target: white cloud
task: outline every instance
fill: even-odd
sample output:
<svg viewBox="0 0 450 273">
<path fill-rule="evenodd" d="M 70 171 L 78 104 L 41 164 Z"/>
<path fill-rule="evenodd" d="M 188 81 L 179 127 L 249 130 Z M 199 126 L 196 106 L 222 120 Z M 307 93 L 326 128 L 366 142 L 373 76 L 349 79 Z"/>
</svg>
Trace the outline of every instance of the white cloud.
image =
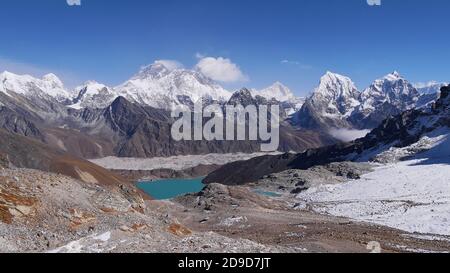
<svg viewBox="0 0 450 273">
<path fill-rule="evenodd" d="M 205 75 L 213 80 L 228 83 L 244 81 L 248 80 L 247 75 L 246 77 L 240 69 L 239 66 L 231 62 L 231 60 L 226 58 L 220 57 L 216 58 L 212 57 L 205 57 L 200 59 L 198 63 L 195 68 Z"/>
<path fill-rule="evenodd" d="M 197 52 L 195 55 L 196 58 L 198 59 L 202 59 L 206 57 L 207 56 L 201 53 Z"/>
<path fill-rule="evenodd" d="M 296 61 L 292 61 L 285 59 L 280 62 L 283 64 L 292 64 L 299 65 L 300 63 Z"/>
<path fill-rule="evenodd" d="M 304 70 L 311 69 L 312 69 L 312 66 L 311 65 L 303 64 L 300 62 L 292 60 L 285 59 L 281 61 L 281 64 L 291 65 L 295 65 L 300 67 L 302 69 L 306 69 Z"/>
<path fill-rule="evenodd" d="M 332 136 L 339 140 L 346 142 L 349 142 L 366 136 L 370 131 L 371 130 L 361 130 L 343 129 L 331 129 L 329 132 Z"/>
<path fill-rule="evenodd" d="M 70 6 L 81 6 L 81 0 L 66 0 L 67 4 Z"/>
<path fill-rule="evenodd" d="M 165 66 L 168 69 L 172 71 L 173 70 L 180 69 L 178 68 L 183 68 L 183 66 L 180 62 L 173 60 L 158 60 L 153 64 L 161 64 Z"/>
</svg>

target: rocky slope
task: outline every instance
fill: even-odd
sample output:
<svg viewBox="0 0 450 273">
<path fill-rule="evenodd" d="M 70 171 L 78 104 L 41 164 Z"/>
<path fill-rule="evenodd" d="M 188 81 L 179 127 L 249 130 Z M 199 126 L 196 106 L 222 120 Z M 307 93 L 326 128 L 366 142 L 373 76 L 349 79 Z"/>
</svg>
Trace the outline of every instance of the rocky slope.
<svg viewBox="0 0 450 273">
<path fill-rule="evenodd" d="M 103 110 L 101 117 L 87 127 L 96 130 L 102 126 L 113 132 L 117 139 L 117 144 L 114 149 L 114 154 L 123 157 L 146 157 L 191 154 L 224 153 L 229 153 L 244 152 L 248 153 L 260 151 L 260 143 L 257 141 L 185 141 L 175 142 L 171 140 L 171 125 L 173 122 L 169 112 L 148 107 L 143 107 L 136 104 L 133 104 L 122 98 L 117 98 L 108 109 Z M 280 140 L 281 144 L 279 147 L 285 151 L 296 150 L 303 150 L 309 147 L 317 147 L 329 141 L 325 136 L 309 131 L 303 131 L 294 129 L 287 123 L 283 123 L 282 125 Z M 228 103 L 234 103 L 234 100 L 244 103 L 259 103 L 253 97 L 245 96 L 244 93 L 235 93 Z"/>
<path fill-rule="evenodd" d="M 9 164 L 21 168 L 28 168 L 67 175 L 88 183 L 101 184 L 115 186 L 128 183 L 125 179 L 106 170 L 92 163 L 76 157 L 72 156 L 61 150 L 52 148 L 36 140 L 10 133 L 0 128 L 0 136 L 2 140 L 0 143 L 0 154 L 3 154 L 3 157 L 8 159 Z"/>
<path fill-rule="evenodd" d="M 263 245 L 249 240 L 228 238 L 212 232 L 196 232 L 180 224 L 176 218 L 152 208 L 147 208 L 144 200 L 137 198 L 127 192 L 110 190 L 101 185 L 86 183 L 64 176 L 26 169 L 0 169 L 0 252 L 50 252 L 54 253 L 71 252 L 87 252 L 91 253 L 106 252 L 137 252 L 141 253 L 158 252 L 252 252 L 294 252 L 290 248 Z"/>
</svg>

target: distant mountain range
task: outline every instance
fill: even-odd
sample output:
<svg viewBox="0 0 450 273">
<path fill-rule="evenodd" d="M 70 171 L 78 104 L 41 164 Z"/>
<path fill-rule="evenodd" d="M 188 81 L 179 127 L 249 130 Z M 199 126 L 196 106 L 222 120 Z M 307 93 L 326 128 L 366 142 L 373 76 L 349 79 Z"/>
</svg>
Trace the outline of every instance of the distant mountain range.
<svg viewBox="0 0 450 273">
<path fill-rule="evenodd" d="M 298 110 L 301 105 L 301 99 L 296 98 L 288 88 L 278 83 L 268 89 L 259 91 L 244 89 L 234 93 L 229 92 L 197 71 L 180 69 L 171 70 L 158 62 L 143 69 L 126 83 L 114 88 L 92 81 L 73 90 L 66 90 L 61 82 L 56 76 L 51 74 L 39 79 L 25 75 L 18 75 L 7 72 L 0 74 L 0 127 L 9 132 L 27 137 L 71 155 L 81 158 L 97 158 L 109 156 L 130 157 L 146 157 L 213 153 L 258 152 L 261 144 L 255 141 L 202 141 L 174 142 L 171 138 L 170 129 L 173 122 L 169 110 L 178 105 L 191 106 L 194 101 L 201 99 L 206 103 L 216 102 L 224 105 L 238 102 L 262 104 L 281 104 L 283 118 Z M 332 138 L 324 134 L 310 130 L 300 130 L 284 120 L 281 125 L 280 140 L 280 151 L 300 151 L 312 147 L 319 147 L 333 142 Z M 273 97 L 268 90 L 274 91 Z"/>
<path fill-rule="evenodd" d="M 11 92 L 29 97 L 51 98 L 73 109 L 92 108 L 105 108 L 117 98 L 121 96 L 134 103 L 159 109 L 170 110 L 179 105 L 189 105 L 201 99 L 206 99 L 223 103 L 230 99 L 233 93 L 224 88 L 198 71 L 178 68 L 169 68 L 160 62 L 144 67 L 128 81 L 116 87 L 112 87 L 93 81 L 89 81 L 73 90 L 67 90 L 59 78 L 53 74 L 45 75 L 41 80 L 28 75 L 18 75 L 8 72 L 0 73 L 0 91 L 7 95 Z M 291 112 L 299 109 L 302 99 L 296 97 L 289 88 L 276 81 L 272 86 L 262 90 L 252 90 L 253 96 L 260 96 L 269 100 L 274 99 L 280 102 L 289 102 L 292 107 Z"/>
<path fill-rule="evenodd" d="M 67 90 L 55 74 L 49 74 L 40 79 L 25 75 L 18 75 L 8 72 L 0 73 L 0 127 L 6 131 L 33 139 L 74 156 L 82 158 L 96 158 L 108 156 L 131 157 L 148 157 L 193 154 L 247 152 L 259 152 L 259 142 L 243 141 L 228 142 L 222 141 L 173 142 L 170 137 L 170 127 L 174 121 L 170 116 L 170 110 L 179 105 L 191 106 L 196 101 L 200 99 L 208 103 L 216 102 L 222 105 L 240 103 L 245 104 L 280 104 L 283 119 L 280 132 L 280 151 L 302 151 L 343 140 L 333 134 L 331 130 L 358 130 L 377 127 L 384 119 L 409 109 L 429 104 L 438 97 L 433 93 L 437 85 L 427 85 L 426 92 L 412 85 L 396 72 L 390 74 L 374 82 L 370 87 L 360 92 L 350 78 L 329 72 L 322 77 L 319 85 L 307 99 L 297 98 L 289 88 L 278 82 L 263 90 L 243 89 L 233 93 L 228 91 L 198 71 L 166 67 L 163 63 L 157 62 L 143 68 L 129 80 L 114 88 L 94 81 L 90 81 L 72 90 Z"/>
</svg>

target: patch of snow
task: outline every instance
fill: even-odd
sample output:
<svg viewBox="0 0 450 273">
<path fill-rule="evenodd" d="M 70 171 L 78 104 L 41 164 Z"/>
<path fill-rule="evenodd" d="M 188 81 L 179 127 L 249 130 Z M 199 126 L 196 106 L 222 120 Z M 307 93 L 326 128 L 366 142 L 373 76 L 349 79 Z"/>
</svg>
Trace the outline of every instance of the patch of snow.
<svg viewBox="0 0 450 273">
<path fill-rule="evenodd" d="M 296 196 L 304 206 L 308 205 L 318 212 L 379 224 L 411 232 L 426 234 L 450 235 L 450 135 L 447 129 L 440 129 L 424 137 L 421 141 L 405 148 L 388 150 L 388 153 L 395 153 L 410 156 L 410 160 L 376 167 L 374 172 L 365 175 L 360 179 L 341 184 L 326 185 L 310 189 Z M 426 152 L 422 151 L 426 146 Z"/>
<path fill-rule="evenodd" d="M 411 232 L 433 234 L 450 235 L 450 165 L 442 164 L 422 165 L 420 160 L 411 160 L 376 168 L 374 172 L 363 176 L 360 180 L 351 181 L 343 184 L 311 189 L 298 195 L 297 198 L 312 204 L 316 211 L 363 221 L 371 222 L 396 228 Z"/>
<path fill-rule="evenodd" d="M 97 236 L 92 237 L 94 238 L 92 239 L 97 240 L 104 242 L 108 241 L 109 239 L 110 241 L 111 236 L 111 232 L 107 232 L 102 234 L 101 234 Z"/>
<path fill-rule="evenodd" d="M 234 226 L 234 225 L 247 222 L 249 220 L 245 217 L 241 216 L 234 216 L 222 220 L 219 224 L 219 225 L 229 227 Z"/>
<path fill-rule="evenodd" d="M 111 232 L 107 232 L 99 235 L 92 235 L 69 243 L 63 246 L 53 250 L 52 250 L 47 253 L 79 253 L 83 252 L 98 253 L 105 252 L 103 251 L 107 250 L 102 248 L 103 243 L 106 247 L 107 242 L 111 239 Z"/>
<path fill-rule="evenodd" d="M 413 156 L 419 156 L 428 158 L 445 157 L 450 154 L 450 152 L 447 147 L 444 143 L 448 140 L 450 133 L 449 129 L 445 128 L 433 132 L 424 136 L 417 142 L 409 146 L 399 148 L 397 147 L 391 147 L 377 155 L 373 159 L 374 161 L 384 163 L 392 163 Z M 437 146 L 443 146 L 439 149 L 432 149 Z"/>
</svg>

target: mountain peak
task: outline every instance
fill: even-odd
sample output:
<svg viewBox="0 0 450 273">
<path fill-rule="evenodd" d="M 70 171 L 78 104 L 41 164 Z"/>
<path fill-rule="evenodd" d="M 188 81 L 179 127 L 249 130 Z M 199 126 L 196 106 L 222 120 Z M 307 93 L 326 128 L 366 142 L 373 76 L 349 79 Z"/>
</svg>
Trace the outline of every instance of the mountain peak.
<svg viewBox="0 0 450 273">
<path fill-rule="evenodd" d="M 6 77 L 12 75 L 16 75 L 6 70 L 0 73 L 0 77 Z"/>
<path fill-rule="evenodd" d="M 51 73 L 47 74 L 42 77 L 42 80 L 50 83 L 54 86 L 53 87 L 63 88 L 63 86 L 64 86 L 62 82 L 55 74 Z"/>
<path fill-rule="evenodd" d="M 261 96 L 269 100 L 275 99 L 278 101 L 283 102 L 291 100 L 295 98 L 295 96 L 293 92 L 286 86 L 277 80 L 275 83 L 274 83 L 270 86 L 264 89 L 259 91 L 255 91 L 254 94 L 257 95 Z"/>
<path fill-rule="evenodd" d="M 402 79 L 403 79 L 403 78 L 399 72 L 395 70 L 391 73 L 387 75 L 382 79 L 386 80 L 391 81 L 396 81 Z"/>
<path fill-rule="evenodd" d="M 145 66 L 143 66 L 135 77 L 136 78 L 142 78 L 140 79 L 147 78 L 158 79 L 163 77 L 167 75 L 171 72 L 182 68 L 181 64 L 175 61 L 167 60 L 156 60 L 155 62 L 149 65 Z"/>
<path fill-rule="evenodd" d="M 352 81 L 349 77 L 339 74 L 332 72 L 328 71 L 321 77 L 320 82 L 322 84 L 329 84 L 330 82 L 335 83 L 339 82 L 344 83 L 350 83 L 354 85 Z"/>
<path fill-rule="evenodd" d="M 56 75 L 51 73 L 44 76 L 40 79 L 34 77 L 29 75 L 19 75 L 6 71 L 0 74 L 0 91 L 9 95 L 11 91 L 12 92 L 29 97 L 42 97 L 49 96 L 55 99 L 60 102 L 63 102 L 71 99 L 71 95 L 64 87 L 63 83 Z"/>
<path fill-rule="evenodd" d="M 317 87 L 313 94 L 320 94 L 326 96 L 331 96 L 335 98 L 342 96 L 349 97 L 353 97 L 358 91 L 355 85 L 352 80 L 348 77 L 335 73 L 328 71 L 321 77 L 318 89 Z"/>
<path fill-rule="evenodd" d="M 99 84 L 97 81 L 93 80 L 88 80 L 84 82 L 83 85 L 84 86 L 95 85 Z"/>
<path fill-rule="evenodd" d="M 420 95 L 417 89 L 403 77 L 401 75 L 397 70 L 379 79 L 375 80 L 370 87 L 363 91 L 361 98 L 364 104 L 364 109 L 375 109 L 388 104 L 392 106 L 397 111 L 392 114 L 394 115 L 399 112 L 407 110 L 413 107 L 417 101 Z"/>
<path fill-rule="evenodd" d="M 340 74 L 333 72 L 329 71 L 325 71 L 327 72 L 323 75 L 326 76 L 342 76 Z"/>
<path fill-rule="evenodd" d="M 286 87 L 284 84 L 279 81 L 274 82 L 271 86 L 272 87 Z"/>
<path fill-rule="evenodd" d="M 2 81 L 11 80 L 17 80 L 25 78 L 31 79 L 35 79 L 34 78 L 28 75 L 19 75 L 5 70 L 4 72 L 0 73 L 0 78 Z"/>
</svg>

